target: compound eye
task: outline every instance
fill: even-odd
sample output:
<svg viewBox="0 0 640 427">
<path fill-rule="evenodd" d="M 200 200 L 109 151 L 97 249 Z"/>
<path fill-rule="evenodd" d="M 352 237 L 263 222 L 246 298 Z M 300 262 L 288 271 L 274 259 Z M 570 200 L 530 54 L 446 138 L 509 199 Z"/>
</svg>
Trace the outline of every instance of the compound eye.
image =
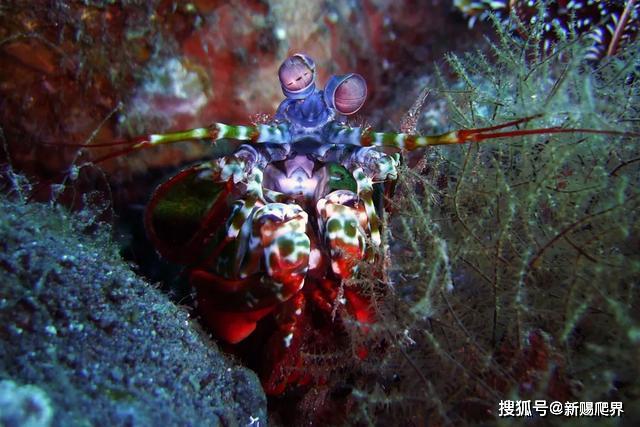
<svg viewBox="0 0 640 427">
<path fill-rule="evenodd" d="M 352 73 L 347 75 L 332 76 L 327 85 L 325 92 L 325 100 L 329 106 L 333 108 L 343 115 L 350 115 L 355 113 L 363 106 L 367 96 L 367 87 L 364 78 L 358 74 Z"/>
<path fill-rule="evenodd" d="M 292 94 L 294 95 L 305 91 L 313 85 L 315 80 L 315 65 L 312 59 L 303 54 L 295 54 L 284 61 L 280 67 L 279 72 L 279 78 L 282 88 L 286 95 Z"/>
</svg>

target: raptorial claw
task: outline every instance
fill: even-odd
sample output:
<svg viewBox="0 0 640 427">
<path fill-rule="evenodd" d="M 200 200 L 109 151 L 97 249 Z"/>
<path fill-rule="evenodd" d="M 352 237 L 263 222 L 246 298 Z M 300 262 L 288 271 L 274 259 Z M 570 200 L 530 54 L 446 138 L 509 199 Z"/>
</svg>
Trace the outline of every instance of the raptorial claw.
<svg viewBox="0 0 640 427">
<path fill-rule="evenodd" d="M 362 169 L 366 176 L 370 178 L 374 184 L 376 183 L 396 180 L 398 176 L 397 167 L 399 164 L 399 157 L 396 155 L 390 155 L 380 151 L 373 147 L 363 147 L 354 152 L 347 161 L 347 163 L 352 171 L 359 167 Z"/>
<path fill-rule="evenodd" d="M 366 236 L 364 230 L 367 223 L 367 216 L 363 205 L 359 202 L 357 194 L 347 190 L 336 190 L 318 201 L 316 207 L 319 217 L 323 222 L 324 236 L 328 244 L 331 258 L 331 266 L 334 273 L 340 278 L 345 279 L 352 276 L 356 270 L 358 262 L 362 260 L 365 254 L 366 244 Z"/>
<path fill-rule="evenodd" d="M 375 246 L 380 246 L 382 242 L 380 232 L 380 220 L 373 204 L 373 181 L 360 167 L 353 170 L 353 176 L 357 184 L 357 192 L 359 197 L 362 201 L 368 218 L 368 223 L 371 239 Z"/>
<path fill-rule="evenodd" d="M 241 278 L 257 273 L 263 260 L 267 275 L 275 284 L 279 284 L 282 288 L 276 295 L 280 301 L 284 301 L 300 290 L 304 283 L 304 279 L 308 269 L 310 253 L 310 240 L 306 233 L 308 215 L 301 207 L 291 204 L 271 203 L 257 209 L 253 215 L 246 257 L 240 272 Z"/>
</svg>

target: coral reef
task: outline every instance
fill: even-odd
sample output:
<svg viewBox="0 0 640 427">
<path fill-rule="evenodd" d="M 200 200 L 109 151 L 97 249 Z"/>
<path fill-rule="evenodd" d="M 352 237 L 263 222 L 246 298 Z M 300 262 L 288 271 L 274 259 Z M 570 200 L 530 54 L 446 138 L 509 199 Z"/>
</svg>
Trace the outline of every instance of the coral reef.
<svg viewBox="0 0 640 427">
<path fill-rule="evenodd" d="M 576 134 L 527 137 L 436 149 L 407 159 L 386 219 L 388 276 L 380 277 L 364 265 L 361 276 L 349 283 L 374 296 L 376 321 L 364 335 L 358 325 L 345 322 L 346 348 L 328 345 L 321 337 L 302 356 L 316 385 L 269 402 L 273 424 L 325 423 L 367 425 L 430 425 L 579 423 L 636 425 L 640 416 L 639 218 L 640 150 L 636 139 Z M 82 166 L 86 157 L 76 149 L 44 145 L 107 142 L 117 137 L 207 124 L 213 120 L 247 124 L 255 114 L 270 114 L 280 98 L 275 69 L 288 52 L 306 50 L 327 73 L 354 70 L 366 76 L 372 96 L 361 114 L 379 129 L 396 124 L 428 133 L 453 128 L 488 126 L 544 112 L 526 127 L 583 127 L 638 132 L 640 44 L 630 35 L 596 65 L 584 60 L 594 48 L 593 37 L 553 31 L 551 51 L 540 40 L 549 31 L 540 20 L 514 40 L 512 30 L 494 18 L 496 32 L 481 49 L 466 55 L 450 55 L 436 86 L 427 64 L 486 31 L 479 22 L 472 31 L 448 11 L 449 2 L 323 1 L 193 1 L 122 2 L 120 10 L 110 2 L 36 2 L 37 8 L 15 1 L 0 6 L 0 137 L 6 162 L 38 179 L 34 191 L 41 199 L 67 202 L 63 192 L 84 206 L 114 202 L 122 224 L 135 230 L 142 206 L 167 169 L 207 154 L 208 146 L 178 145 L 117 158 L 103 165 L 106 175 Z M 264 398 L 254 375 L 223 360 L 199 329 L 158 290 L 139 280 L 125 266 L 97 220 L 110 211 L 67 213 L 55 204 L 33 205 L 2 198 L 0 216 L 0 344 L 0 377 L 24 386 L 35 385 L 45 392 L 62 425 L 83 423 L 136 424 L 247 424 L 265 420 Z M 622 401 L 625 412 L 621 418 L 497 418 L 500 400 Z M 154 252 L 142 235 L 132 235 L 134 258 L 143 265 L 142 249 Z M 145 270 L 166 282 L 180 279 L 149 261 Z M 63 172 L 65 183 L 38 193 L 39 185 L 58 178 Z M 8 173 L 9 192 L 18 193 L 20 177 Z M 367 358 L 357 357 L 363 346 L 368 350 Z M 22 390 L 5 381 L 5 389 Z"/>
<path fill-rule="evenodd" d="M 0 421 L 5 425 L 44 425 L 53 411 L 52 426 L 93 425 L 247 425 L 253 420 L 266 420 L 266 401 L 258 380 L 253 373 L 228 361 L 182 308 L 177 307 L 161 292 L 136 276 L 121 259 L 115 246 L 110 240 L 108 227 L 95 223 L 95 217 L 87 210 L 78 216 L 69 214 L 62 208 L 11 200 L 3 196 L 0 202 L 0 376 L 4 381 L 0 390 Z M 34 415 L 20 414 L 20 399 L 27 402 Z M 11 381 L 37 386 L 29 388 L 15 386 Z"/>
</svg>

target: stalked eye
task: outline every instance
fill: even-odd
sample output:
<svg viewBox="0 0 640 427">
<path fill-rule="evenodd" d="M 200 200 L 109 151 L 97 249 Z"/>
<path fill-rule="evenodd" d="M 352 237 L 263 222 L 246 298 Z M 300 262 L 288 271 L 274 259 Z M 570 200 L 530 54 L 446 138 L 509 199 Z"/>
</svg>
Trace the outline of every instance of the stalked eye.
<svg viewBox="0 0 640 427">
<path fill-rule="evenodd" d="M 341 114 L 348 115 L 356 113 L 363 105 L 367 96 L 367 90 L 366 83 L 363 77 L 358 74 L 352 73 L 349 74 L 332 76 L 327 84 L 324 92 L 325 102 L 332 108 L 336 110 Z"/>
<path fill-rule="evenodd" d="M 295 54 L 284 61 L 280 67 L 279 72 L 279 78 L 281 86 L 285 95 L 290 98 L 297 99 L 305 97 L 315 89 L 315 65 L 313 60 L 305 54 Z"/>
</svg>

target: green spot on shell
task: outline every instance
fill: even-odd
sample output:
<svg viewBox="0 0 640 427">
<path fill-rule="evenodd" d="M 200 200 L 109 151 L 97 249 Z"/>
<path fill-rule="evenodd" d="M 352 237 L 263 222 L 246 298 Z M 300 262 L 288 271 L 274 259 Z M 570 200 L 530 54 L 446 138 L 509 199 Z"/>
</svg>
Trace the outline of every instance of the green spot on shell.
<svg viewBox="0 0 640 427">
<path fill-rule="evenodd" d="M 284 257 L 286 257 L 294 252 L 295 246 L 294 241 L 286 238 L 278 241 L 278 245 L 280 249 L 280 254 Z"/>
<path fill-rule="evenodd" d="M 350 221 L 345 224 L 345 233 L 348 237 L 353 238 L 356 236 L 356 229 L 355 225 L 353 221 Z"/>
<path fill-rule="evenodd" d="M 339 221 L 335 219 L 330 219 L 327 223 L 327 230 L 331 233 L 336 233 L 340 231 L 341 227 L 341 225 Z"/>
</svg>

